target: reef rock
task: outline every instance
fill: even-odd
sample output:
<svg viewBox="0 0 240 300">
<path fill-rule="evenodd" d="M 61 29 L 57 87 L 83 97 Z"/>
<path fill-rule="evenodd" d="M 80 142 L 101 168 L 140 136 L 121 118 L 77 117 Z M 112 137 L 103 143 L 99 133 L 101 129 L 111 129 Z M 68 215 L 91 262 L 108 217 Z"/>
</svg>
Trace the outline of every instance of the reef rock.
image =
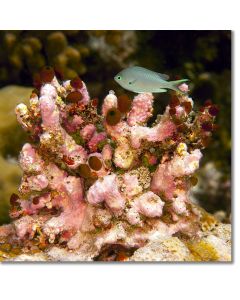
<svg viewBox="0 0 240 300">
<path fill-rule="evenodd" d="M 26 261 L 30 262 L 37 261 L 45 262 L 54 261 L 94 261 L 100 258 L 107 261 L 112 260 L 118 261 L 149 262 L 176 262 L 213 261 L 231 262 L 231 228 L 230 224 L 224 224 L 220 223 L 210 231 L 201 233 L 202 236 L 195 240 L 190 241 L 182 237 L 173 237 L 157 239 L 148 243 L 134 252 L 131 256 L 129 256 L 130 252 L 120 248 L 119 249 L 112 247 L 110 256 L 110 250 L 102 253 L 102 257 L 98 255 L 98 251 L 92 247 L 87 247 L 84 249 L 72 251 L 58 246 L 54 246 L 46 251 L 40 251 L 36 253 L 29 252 L 24 254 L 16 255 L 16 251 L 10 251 L 10 247 L 0 245 L 0 261 L 3 260 L 7 262 L 18 261 Z"/>
<path fill-rule="evenodd" d="M 167 262 L 175 261 L 179 262 L 186 261 L 231 261 L 231 226 L 228 224 L 223 224 L 219 223 L 213 230 L 208 232 L 202 233 L 202 237 L 195 240 L 189 241 L 176 237 L 171 237 L 166 239 L 150 242 L 145 246 L 137 250 L 134 255 L 129 258 L 129 260 L 134 261 L 169 261 Z"/>
</svg>

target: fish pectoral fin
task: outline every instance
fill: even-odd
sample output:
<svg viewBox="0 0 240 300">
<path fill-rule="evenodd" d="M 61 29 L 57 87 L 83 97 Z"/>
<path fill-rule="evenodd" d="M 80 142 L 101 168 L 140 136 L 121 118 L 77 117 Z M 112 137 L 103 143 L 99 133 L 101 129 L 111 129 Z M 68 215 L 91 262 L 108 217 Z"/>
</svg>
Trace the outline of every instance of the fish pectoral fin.
<svg viewBox="0 0 240 300">
<path fill-rule="evenodd" d="M 129 82 L 130 85 L 131 83 L 131 85 L 137 81 L 137 79 L 135 79 Z"/>
<path fill-rule="evenodd" d="M 159 89 L 158 92 L 159 93 L 167 92 L 167 89 Z"/>
<path fill-rule="evenodd" d="M 170 79 L 169 78 L 169 76 L 167 74 L 157 73 L 161 79 L 166 80 Z"/>
</svg>

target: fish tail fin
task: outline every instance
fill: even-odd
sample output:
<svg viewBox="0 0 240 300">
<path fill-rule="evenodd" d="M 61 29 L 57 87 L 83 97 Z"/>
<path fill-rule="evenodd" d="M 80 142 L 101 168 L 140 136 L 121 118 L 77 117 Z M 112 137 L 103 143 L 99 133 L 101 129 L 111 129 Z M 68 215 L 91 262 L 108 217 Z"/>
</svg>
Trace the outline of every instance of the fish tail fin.
<svg viewBox="0 0 240 300">
<path fill-rule="evenodd" d="M 189 81 L 189 79 L 180 79 L 182 80 L 171 81 L 169 82 L 171 86 L 171 89 L 176 91 L 178 92 L 185 93 L 183 92 L 179 89 L 179 85 L 185 82 Z"/>
</svg>

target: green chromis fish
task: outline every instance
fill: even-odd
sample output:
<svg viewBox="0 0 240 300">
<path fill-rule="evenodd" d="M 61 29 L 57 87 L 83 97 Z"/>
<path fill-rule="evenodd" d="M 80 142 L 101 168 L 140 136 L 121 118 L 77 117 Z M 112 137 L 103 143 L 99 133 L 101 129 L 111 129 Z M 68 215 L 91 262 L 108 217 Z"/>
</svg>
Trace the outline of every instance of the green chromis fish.
<svg viewBox="0 0 240 300">
<path fill-rule="evenodd" d="M 125 89 L 137 93 L 143 93 L 147 92 L 156 93 L 161 93 L 165 92 L 169 89 L 183 93 L 178 87 L 182 83 L 188 81 L 188 79 L 184 79 L 175 81 L 166 81 L 170 78 L 168 75 L 155 72 L 142 67 L 137 66 L 133 66 L 125 69 L 120 72 L 114 78 L 117 83 Z"/>
</svg>

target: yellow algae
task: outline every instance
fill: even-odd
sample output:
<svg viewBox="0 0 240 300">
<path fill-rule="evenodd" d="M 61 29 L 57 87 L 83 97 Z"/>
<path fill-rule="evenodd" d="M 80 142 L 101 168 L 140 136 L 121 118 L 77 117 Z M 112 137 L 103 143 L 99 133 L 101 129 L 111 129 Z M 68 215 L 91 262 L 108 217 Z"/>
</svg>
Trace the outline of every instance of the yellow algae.
<svg viewBox="0 0 240 300">
<path fill-rule="evenodd" d="M 197 241 L 192 241 L 187 243 L 189 249 L 193 255 L 196 259 L 200 258 L 202 262 L 203 261 L 231 261 L 231 247 L 223 240 L 211 234 Z"/>
<path fill-rule="evenodd" d="M 177 147 L 176 152 L 179 156 L 183 156 L 186 155 L 187 151 L 187 145 L 184 143 L 179 143 L 179 145 Z"/>
<path fill-rule="evenodd" d="M 0 250 L 4 252 L 9 253 L 11 251 L 12 247 L 9 243 L 3 243 L 5 244 L 0 244 Z"/>
<path fill-rule="evenodd" d="M 16 247 L 17 248 L 13 248 L 11 251 L 11 254 L 13 255 L 17 255 L 16 256 L 21 254 L 22 250 L 20 248 Z"/>
<path fill-rule="evenodd" d="M 148 243 L 145 247 L 141 248 L 138 249 L 130 259 L 130 260 L 137 261 L 193 261 L 194 257 L 186 246 L 179 238 L 175 237 L 171 237 L 166 239 L 153 241 Z"/>
<path fill-rule="evenodd" d="M 199 261 L 197 260 L 206 261 L 217 261 L 219 258 L 219 256 L 216 250 L 213 246 L 209 244 L 205 241 L 204 240 L 200 240 L 199 242 L 192 243 L 188 243 L 188 247 L 195 259 L 193 260 Z"/>
<path fill-rule="evenodd" d="M 216 226 L 218 222 L 216 218 L 212 215 L 206 212 L 204 209 L 200 208 L 201 214 L 200 220 L 201 224 L 201 228 L 203 232 L 212 230 Z"/>
</svg>

